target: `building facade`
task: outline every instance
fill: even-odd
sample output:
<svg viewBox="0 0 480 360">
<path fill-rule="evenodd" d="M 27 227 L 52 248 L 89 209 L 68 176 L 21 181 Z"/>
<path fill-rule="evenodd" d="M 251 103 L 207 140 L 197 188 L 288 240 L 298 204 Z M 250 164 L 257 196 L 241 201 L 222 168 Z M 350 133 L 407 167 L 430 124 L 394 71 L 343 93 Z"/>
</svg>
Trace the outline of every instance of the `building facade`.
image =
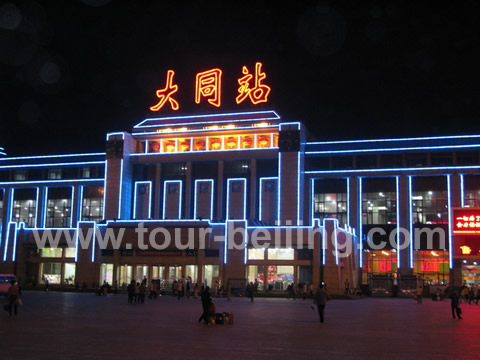
<svg viewBox="0 0 480 360">
<path fill-rule="evenodd" d="M 436 286 L 480 283 L 477 264 L 480 259 L 478 240 L 475 234 L 453 234 L 453 208 L 480 208 L 480 136 L 453 136 L 416 138 L 312 142 L 307 139 L 303 123 L 283 119 L 274 110 L 145 119 L 130 131 L 107 134 L 105 152 L 99 153 L 0 158 L 0 273 L 14 273 L 28 281 L 65 285 L 77 283 L 91 286 L 103 282 L 123 284 L 132 280 L 157 279 L 166 286 L 185 276 L 200 284 L 239 284 L 257 279 L 260 291 L 282 292 L 290 284 L 326 282 L 331 293 L 343 293 L 347 280 L 351 288 L 362 288 L 378 295 L 409 295 L 420 283 Z M 139 233 L 155 242 L 140 243 Z M 162 241 L 167 235 L 177 241 L 166 245 Z M 41 249 L 41 243 L 49 237 L 50 243 Z M 114 241 L 104 242 L 108 234 Z"/>
</svg>

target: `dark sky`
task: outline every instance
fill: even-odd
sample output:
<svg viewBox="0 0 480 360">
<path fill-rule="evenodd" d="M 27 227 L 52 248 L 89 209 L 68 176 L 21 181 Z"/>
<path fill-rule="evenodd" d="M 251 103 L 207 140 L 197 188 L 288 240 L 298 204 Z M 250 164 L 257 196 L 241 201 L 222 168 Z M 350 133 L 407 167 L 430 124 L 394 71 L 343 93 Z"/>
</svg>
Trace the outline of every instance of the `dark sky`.
<svg viewBox="0 0 480 360">
<path fill-rule="evenodd" d="M 185 2 L 159 1 L 71 0 L 67 1 L 21 1 L 0 3 L 0 143 L 10 156 L 37 154 L 104 151 L 105 132 L 127 130 L 146 117 L 171 115 L 172 111 L 149 112 L 149 107 L 157 103 L 155 90 L 163 87 L 168 68 L 176 71 L 175 79 L 179 87 L 180 114 L 201 114 L 219 110 L 205 104 L 194 104 L 194 79 L 197 72 L 220 66 L 223 71 L 223 112 L 255 109 L 276 109 L 284 119 L 304 121 L 313 137 L 330 140 L 343 139 L 480 133 L 479 116 L 480 85 L 479 80 L 480 50 L 479 31 L 480 5 L 477 1 L 451 2 L 444 8 L 438 2 L 384 1 L 303 1 L 278 2 L 258 1 L 222 2 L 228 6 L 205 1 Z M 252 69 L 256 61 L 262 61 L 272 92 L 268 103 L 256 107 L 233 103 L 243 64 Z"/>
</svg>

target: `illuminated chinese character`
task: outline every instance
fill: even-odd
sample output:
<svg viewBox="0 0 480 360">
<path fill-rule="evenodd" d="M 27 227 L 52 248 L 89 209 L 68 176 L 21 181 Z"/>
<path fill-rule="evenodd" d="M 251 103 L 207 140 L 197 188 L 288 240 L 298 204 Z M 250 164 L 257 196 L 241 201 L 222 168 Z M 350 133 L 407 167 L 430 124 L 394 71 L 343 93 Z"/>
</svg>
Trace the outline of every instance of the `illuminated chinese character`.
<svg viewBox="0 0 480 360">
<path fill-rule="evenodd" d="M 470 215 L 469 221 L 475 221 L 475 217 L 472 215 L 471 217 Z"/>
<path fill-rule="evenodd" d="M 213 69 L 198 73 L 196 76 L 195 101 L 198 105 L 200 103 L 201 97 L 209 98 L 208 101 L 213 106 L 220 107 L 221 103 L 221 82 L 222 70 L 215 68 L 217 69 Z"/>
<path fill-rule="evenodd" d="M 469 221 L 469 220 L 468 216 L 463 216 L 463 220 L 465 221 Z"/>
<path fill-rule="evenodd" d="M 165 105 L 167 101 L 169 101 L 172 109 L 176 111 L 179 109 L 179 103 L 174 99 L 171 96 L 178 91 L 178 85 L 173 85 L 173 78 L 174 74 L 175 74 L 173 70 L 168 70 L 166 84 L 165 88 L 156 91 L 156 96 L 160 99 L 157 105 L 150 107 L 150 111 L 158 111 Z"/>
<path fill-rule="evenodd" d="M 464 246 L 460 246 L 460 248 L 462 252 L 463 255 L 467 255 L 471 254 L 471 250 L 472 251 L 470 247 L 465 245 Z"/>
<path fill-rule="evenodd" d="M 470 222 L 469 224 L 470 228 L 474 228 L 475 227 L 475 223 L 474 222 Z"/>
<path fill-rule="evenodd" d="M 462 222 L 458 222 L 457 224 L 457 228 L 462 228 L 463 227 L 463 223 Z"/>
<path fill-rule="evenodd" d="M 269 94 L 271 90 L 271 88 L 261 82 L 266 78 L 266 74 L 261 71 L 262 63 L 257 62 L 255 66 L 255 75 L 254 86 L 250 88 L 250 82 L 254 76 L 248 72 L 247 66 L 243 66 L 242 73 L 245 75 L 238 80 L 238 84 L 241 86 L 237 89 L 239 94 L 236 98 L 236 103 L 239 104 L 249 97 L 251 101 L 255 105 L 262 102 L 267 102 Z"/>
</svg>

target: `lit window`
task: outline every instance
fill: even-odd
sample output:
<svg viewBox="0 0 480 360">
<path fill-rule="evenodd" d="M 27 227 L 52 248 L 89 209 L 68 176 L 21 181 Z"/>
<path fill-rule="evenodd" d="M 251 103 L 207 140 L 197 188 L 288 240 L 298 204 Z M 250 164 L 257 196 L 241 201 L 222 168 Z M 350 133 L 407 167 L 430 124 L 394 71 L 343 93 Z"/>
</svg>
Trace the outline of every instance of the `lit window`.
<svg viewBox="0 0 480 360">
<path fill-rule="evenodd" d="M 248 249 L 248 259 L 251 260 L 264 260 L 265 258 L 265 249 L 259 249 L 252 248 Z"/>
<path fill-rule="evenodd" d="M 268 259 L 271 260 L 294 260 L 294 249 L 290 248 L 269 248 L 268 251 Z"/>
</svg>

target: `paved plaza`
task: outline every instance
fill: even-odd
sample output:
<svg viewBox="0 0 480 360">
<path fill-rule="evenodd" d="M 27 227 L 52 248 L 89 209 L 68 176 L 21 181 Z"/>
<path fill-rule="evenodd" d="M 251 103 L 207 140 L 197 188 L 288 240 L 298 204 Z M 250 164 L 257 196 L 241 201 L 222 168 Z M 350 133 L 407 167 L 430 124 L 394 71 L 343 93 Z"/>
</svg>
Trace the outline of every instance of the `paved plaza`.
<svg viewBox="0 0 480 360">
<path fill-rule="evenodd" d="M 310 301 L 263 298 L 256 298 L 253 304 L 244 298 L 233 298 L 231 302 L 216 298 L 217 312 L 235 312 L 235 325 L 206 326 L 197 322 L 201 309 L 200 300 L 188 299 L 178 300 L 170 295 L 147 301 L 144 305 L 128 305 L 126 295 L 101 297 L 88 293 L 26 292 L 23 296 L 24 304 L 17 319 L 2 311 L 0 318 L 0 359 L 160 359 L 408 359 L 475 359 L 480 353 L 480 305 L 462 304 L 464 320 L 451 319 L 450 301 L 434 302 L 426 298 L 421 306 L 409 299 L 371 298 L 355 300 L 332 300 L 326 305 L 326 323 L 319 323 L 316 310 L 312 311 Z"/>
</svg>

